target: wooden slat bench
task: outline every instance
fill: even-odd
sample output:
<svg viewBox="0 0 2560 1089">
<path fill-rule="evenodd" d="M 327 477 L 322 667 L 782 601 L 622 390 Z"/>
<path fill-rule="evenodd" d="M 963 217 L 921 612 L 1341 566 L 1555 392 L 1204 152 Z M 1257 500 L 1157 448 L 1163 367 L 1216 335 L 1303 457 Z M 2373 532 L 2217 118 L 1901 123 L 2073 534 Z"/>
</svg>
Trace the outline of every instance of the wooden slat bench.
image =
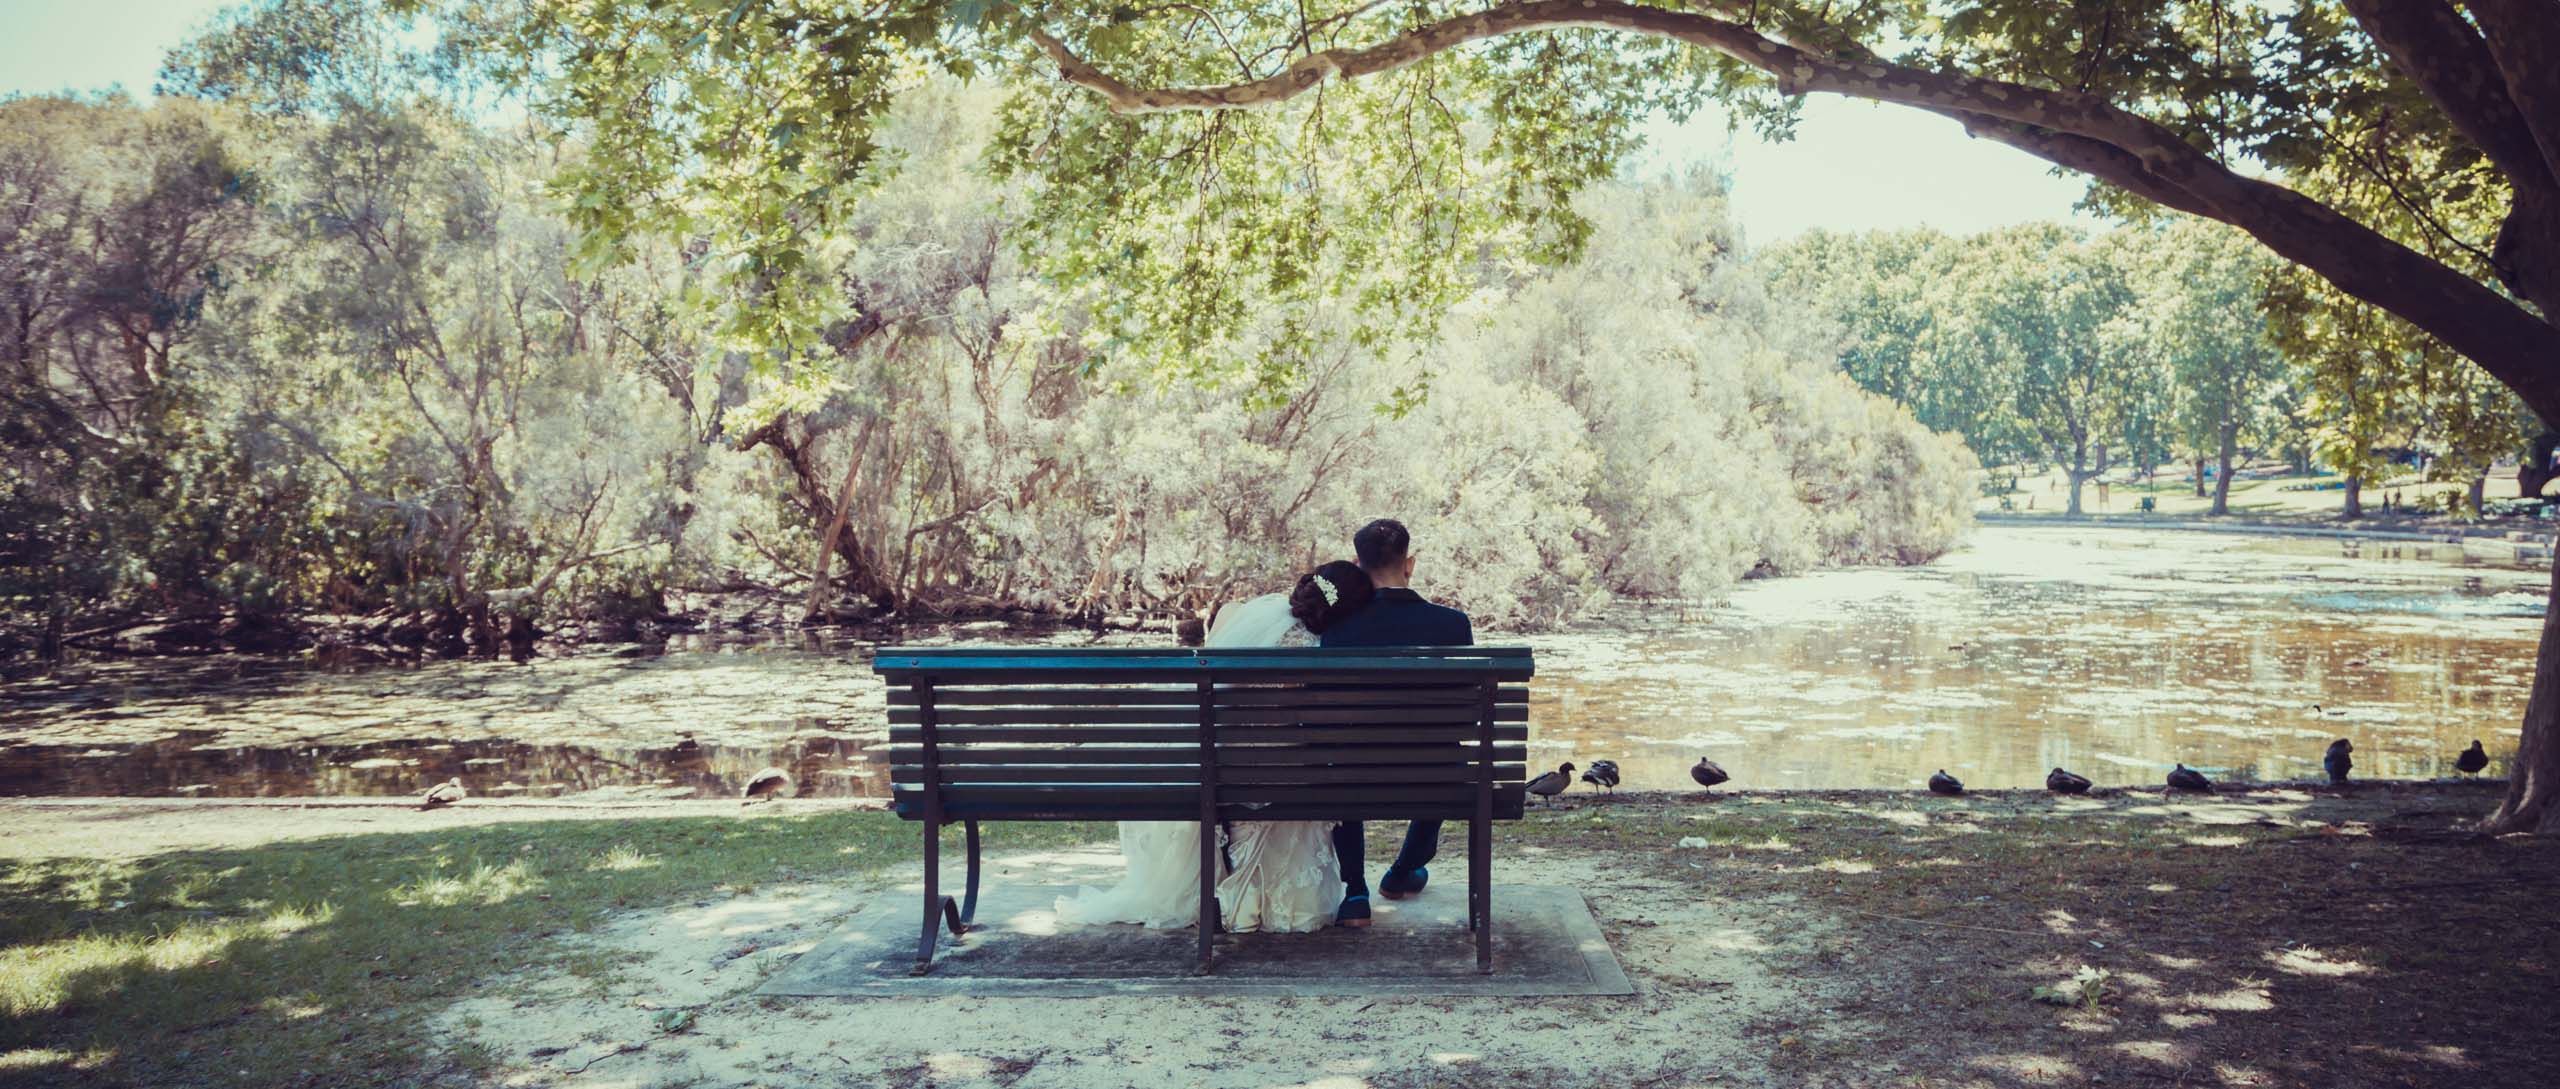
<svg viewBox="0 0 2560 1089">
<path fill-rule="evenodd" d="M 1197 821 L 1201 827 L 1200 972 L 1213 969 L 1212 938 L 1222 917 L 1216 898 L 1218 822 L 1229 820 L 1458 820 L 1468 825 L 1468 925 L 1475 935 L 1479 971 L 1491 971 L 1491 821 L 1520 819 L 1523 803 L 1531 652 L 1523 646 L 1341 649 L 1208 649 L 888 648 L 877 651 L 872 668 L 888 685 L 892 806 L 899 815 L 924 824 L 924 918 L 915 971 L 929 971 L 941 928 L 962 934 L 973 919 L 980 878 L 980 821 Z M 940 829 L 963 823 L 967 858 L 964 899 L 940 895 Z"/>
</svg>

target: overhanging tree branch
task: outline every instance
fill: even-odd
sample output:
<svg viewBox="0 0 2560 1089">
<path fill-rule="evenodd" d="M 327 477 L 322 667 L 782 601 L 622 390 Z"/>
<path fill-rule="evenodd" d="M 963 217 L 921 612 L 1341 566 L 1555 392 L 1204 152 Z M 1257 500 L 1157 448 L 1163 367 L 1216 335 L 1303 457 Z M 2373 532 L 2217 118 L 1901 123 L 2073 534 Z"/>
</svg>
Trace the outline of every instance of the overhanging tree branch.
<svg viewBox="0 0 2560 1089">
<path fill-rule="evenodd" d="M 2290 188 L 2240 175 L 2162 125 L 2093 95 L 1897 65 L 1872 56 L 1836 57 L 1803 48 L 1708 14 L 1641 6 L 1614 0 L 1525 0 L 1403 31 L 1374 45 L 1318 50 L 1271 77 L 1217 87 L 1138 87 L 1100 70 L 1055 37 L 1035 27 L 1028 34 L 1059 66 L 1062 79 L 1096 92 L 1114 112 L 1129 114 L 1250 108 L 1284 102 L 1332 78 L 1351 79 L 1391 71 L 1472 42 L 1518 33 L 1577 28 L 1610 29 L 1676 40 L 1719 53 L 1767 73 L 1787 95 L 1823 92 L 1911 106 L 1956 118 L 1976 132 L 2165 205 L 2242 228 L 2275 252 L 2320 274 L 2348 293 L 2399 315 L 2479 364 L 2512 389 L 2546 420 L 2560 420 L 2560 330 L 2506 296 Z"/>
</svg>

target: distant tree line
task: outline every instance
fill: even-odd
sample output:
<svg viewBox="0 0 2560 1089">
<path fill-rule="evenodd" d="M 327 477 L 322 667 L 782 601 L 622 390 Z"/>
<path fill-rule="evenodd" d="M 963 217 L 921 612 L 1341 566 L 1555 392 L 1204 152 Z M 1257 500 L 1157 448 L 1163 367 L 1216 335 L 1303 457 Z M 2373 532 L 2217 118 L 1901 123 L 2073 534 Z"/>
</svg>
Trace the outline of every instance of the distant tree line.
<svg viewBox="0 0 2560 1089">
<path fill-rule="evenodd" d="M 2346 477 L 2346 514 L 2361 514 L 2363 486 L 2389 477 L 2394 456 L 2417 455 L 2429 479 L 2467 484 L 2469 512 L 2477 515 L 2491 464 L 2503 457 L 2531 457 L 2526 443 L 2542 431 L 2518 398 L 2476 367 L 2401 321 L 2276 261 L 2238 232 L 2206 221 L 2144 222 L 2095 233 L 2057 224 L 2033 224 L 1960 237 L 1928 229 L 1850 234 L 1815 231 L 1763 251 L 1755 258 L 1778 294 L 1812 299 L 1839 330 L 1840 363 L 1860 385 L 1906 404 L 1925 425 L 1962 434 L 1987 464 L 2017 467 L 2059 466 L 2070 482 L 2069 511 L 2082 510 L 2082 484 L 2115 467 L 2148 476 L 2172 465 L 2212 491 L 2212 513 L 2227 513 L 2232 467 L 2246 457 L 2282 458 L 2300 473 L 2320 466 Z"/>
</svg>

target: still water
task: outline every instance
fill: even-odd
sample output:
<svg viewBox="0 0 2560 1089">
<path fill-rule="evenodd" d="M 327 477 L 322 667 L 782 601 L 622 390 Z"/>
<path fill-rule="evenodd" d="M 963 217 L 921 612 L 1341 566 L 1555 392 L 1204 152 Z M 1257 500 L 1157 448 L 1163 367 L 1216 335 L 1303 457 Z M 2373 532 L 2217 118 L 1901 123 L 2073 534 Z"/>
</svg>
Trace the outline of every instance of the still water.
<svg viewBox="0 0 2560 1089">
<path fill-rule="evenodd" d="M 2065 765 L 2105 785 L 2156 783 L 2174 760 L 2237 779 L 2310 777 L 2328 740 L 2352 737 L 2360 773 L 2391 778 L 2449 774 L 2453 753 L 2478 736 L 2501 774 L 2526 694 L 2546 575 L 2505 544 L 2342 543 L 2191 532 L 1984 525 L 1962 549 L 1921 568 L 1843 570 L 1751 583 L 1714 608 L 1628 610 L 1600 625 L 1528 638 L 1540 655 L 1532 712 L 1534 761 L 1617 759 L 1628 787 L 1687 787 L 1687 765 L 1708 755 L 1735 774 L 1734 787 L 1913 787 L 1942 766 L 1976 787 L 2039 785 L 2048 767 Z M 233 657 L 84 663 L 0 688 L 0 794 L 259 796 L 400 794 L 459 774 L 481 795 L 614 797 L 733 793 L 760 767 L 787 766 L 810 795 L 880 795 L 886 778 L 869 751 L 885 733 L 882 692 L 855 647 L 814 638 L 785 643 L 672 642 L 664 651 L 606 647 L 525 664 L 462 661 L 337 673 L 287 661 Z M 977 626 L 912 641 L 1139 645 L 1142 637 Z"/>
</svg>

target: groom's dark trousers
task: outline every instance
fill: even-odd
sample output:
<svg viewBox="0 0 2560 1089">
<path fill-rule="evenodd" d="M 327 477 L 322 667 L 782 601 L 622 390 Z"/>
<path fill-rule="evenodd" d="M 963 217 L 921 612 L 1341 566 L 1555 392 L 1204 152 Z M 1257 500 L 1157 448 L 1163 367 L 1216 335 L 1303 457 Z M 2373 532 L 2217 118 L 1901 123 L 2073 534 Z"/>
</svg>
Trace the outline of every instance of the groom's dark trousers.
<svg viewBox="0 0 2560 1089">
<path fill-rule="evenodd" d="M 1459 646 L 1473 645 L 1471 624 L 1465 612 L 1430 603 L 1408 588 L 1381 588 L 1369 605 L 1321 634 L 1322 647 Z M 1361 822 L 1347 821 L 1337 825 L 1332 835 L 1347 890 L 1354 894 L 1366 894 L 1364 828 Z M 1442 822 L 1437 820 L 1411 821 L 1403 844 L 1389 873 L 1409 873 L 1426 865 L 1436 856 Z"/>
</svg>

